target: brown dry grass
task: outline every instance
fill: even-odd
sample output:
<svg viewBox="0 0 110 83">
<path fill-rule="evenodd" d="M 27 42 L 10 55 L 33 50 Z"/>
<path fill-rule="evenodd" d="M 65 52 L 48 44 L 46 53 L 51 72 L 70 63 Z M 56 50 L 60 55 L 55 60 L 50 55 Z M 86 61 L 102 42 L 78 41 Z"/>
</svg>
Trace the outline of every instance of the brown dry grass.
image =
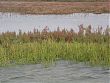
<svg viewBox="0 0 110 83">
<path fill-rule="evenodd" d="M 63 14 L 78 13 L 82 12 L 87 13 L 85 12 L 89 13 L 87 12 L 92 13 L 90 12 L 95 13 L 93 12 L 98 13 L 96 12 L 101 13 L 107 13 L 109 12 L 109 8 L 110 2 L 15 2 L 17 1 L 13 2 L 14 1 L 10 2 L 7 2 L 9 1 L 5 2 L 1 1 L 0 4 L 0 11 L 3 12 L 17 12 L 21 13 L 36 14 Z"/>
</svg>

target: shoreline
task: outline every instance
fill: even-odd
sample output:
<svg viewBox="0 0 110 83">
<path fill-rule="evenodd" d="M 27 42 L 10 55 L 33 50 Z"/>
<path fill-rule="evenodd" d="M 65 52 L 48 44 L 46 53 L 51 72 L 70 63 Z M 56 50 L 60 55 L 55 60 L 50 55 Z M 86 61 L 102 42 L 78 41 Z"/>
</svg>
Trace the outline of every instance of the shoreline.
<svg viewBox="0 0 110 83">
<path fill-rule="evenodd" d="M 50 14 L 65 14 L 80 13 L 93 13 L 98 14 L 105 13 L 109 13 L 110 8 L 109 7 L 110 2 L 23 2 L 11 1 L 13 2 L 5 1 L 1 1 L 0 4 L 0 12 L 9 12 L 14 13 L 29 14 L 43 15 Z"/>
</svg>

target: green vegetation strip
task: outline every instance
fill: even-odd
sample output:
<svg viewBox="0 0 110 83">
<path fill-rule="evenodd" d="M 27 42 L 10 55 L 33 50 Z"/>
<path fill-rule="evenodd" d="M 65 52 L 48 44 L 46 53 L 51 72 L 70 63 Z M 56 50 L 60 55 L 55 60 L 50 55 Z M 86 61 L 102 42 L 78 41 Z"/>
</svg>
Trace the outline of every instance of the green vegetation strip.
<svg viewBox="0 0 110 83">
<path fill-rule="evenodd" d="M 44 41 L 41 43 L 36 42 L 32 43 L 16 44 L 9 45 L 11 46 L 7 48 L 2 48 L 4 47 L 0 46 L 0 66 L 5 66 L 15 64 L 32 64 L 41 63 L 45 64 L 52 63 L 57 60 L 61 59 L 62 60 L 69 60 L 79 62 L 84 62 L 88 64 L 88 63 L 92 65 L 93 65 L 110 66 L 110 56 L 109 52 L 110 50 L 108 46 L 108 44 L 102 44 L 88 43 L 90 44 L 83 43 L 79 43 L 75 42 L 71 43 L 63 42 L 55 42 L 51 40 L 47 40 L 49 41 Z"/>
<path fill-rule="evenodd" d="M 103 66 L 110 67 L 110 36 L 109 31 L 110 33 L 110 29 L 108 26 L 104 32 L 102 34 L 102 27 L 99 27 L 96 31 L 92 32 L 91 30 L 92 28 L 90 25 L 86 28 L 83 27 L 83 25 L 80 25 L 79 27 L 79 31 L 77 34 L 72 28 L 70 31 L 65 29 L 61 30 L 59 28 L 55 31 L 48 31 L 48 29 L 46 26 L 41 32 L 37 29 L 34 29 L 33 32 L 30 31 L 26 33 L 19 30 L 19 33 L 13 32 L 9 32 L 1 33 L 0 36 L 0 66 L 4 66 L 15 65 L 20 64 L 18 65 L 25 64 L 38 64 L 38 63 L 46 65 L 50 64 L 58 60 L 69 60 L 75 62 L 83 62 L 86 64 L 87 64 L 95 66 Z M 84 31 L 85 29 L 85 33 Z"/>
</svg>

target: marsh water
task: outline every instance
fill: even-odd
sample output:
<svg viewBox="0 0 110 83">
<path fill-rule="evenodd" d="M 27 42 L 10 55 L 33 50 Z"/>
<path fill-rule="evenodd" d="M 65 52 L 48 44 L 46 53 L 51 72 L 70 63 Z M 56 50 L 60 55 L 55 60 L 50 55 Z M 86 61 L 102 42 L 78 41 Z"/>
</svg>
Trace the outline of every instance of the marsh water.
<svg viewBox="0 0 110 83">
<path fill-rule="evenodd" d="M 62 61 L 58 61 L 54 64 L 46 68 L 42 65 L 41 64 L 29 65 L 24 65 L 5 67 L 0 67 L 0 83 L 110 83 L 109 81 L 110 77 L 110 72 L 109 68 L 97 67 L 93 67 L 85 65 L 82 63 L 76 63 L 68 61 L 66 61 L 60 60 Z M 105 28 L 110 24 L 109 19 L 110 14 L 94 14 L 90 13 L 86 14 L 82 13 L 78 13 L 66 15 L 24 15 L 13 13 L 0 13 L 0 32 L 10 31 L 14 31 L 18 32 L 19 28 L 20 29 L 25 32 L 30 31 L 35 28 L 37 28 L 40 30 L 41 30 L 47 26 L 51 29 L 49 30 L 56 30 L 57 28 L 57 27 L 69 29 L 73 28 L 74 30 L 78 31 L 78 25 L 83 24 L 84 24 L 85 27 L 91 24 L 95 30 L 98 26 Z"/>
<path fill-rule="evenodd" d="M 102 26 L 104 30 L 109 24 L 110 24 L 109 19 L 110 14 L 100 14 L 84 13 L 77 13 L 65 15 L 32 15 L 26 14 L 28 15 L 23 15 L 15 13 L 0 13 L 0 32 L 11 31 L 16 31 L 16 33 L 20 29 L 24 32 L 31 31 L 35 28 L 39 29 L 40 30 L 44 29 L 47 25 L 50 30 L 56 30 L 58 26 L 59 28 L 60 26 L 60 29 L 66 28 L 67 29 L 71 29 L 71 28 L 75 30 L 76 31 L 78 31 L 78 26 L 82 24 L 86 27 L 89 25 L 92 25 L 93 29 L 95 29 Z"/>
<path fill-rule="evenodd" d="M 94 67 L 89 66 L 85 65 L 82 63 L 74 63 L 69 61 L 65 61 L 61 60 L 62 61 L 57 61 L 56 64 L 54 64 L 48 67 L 47 68 L 40 64 L 32 65 L 26 65 L 18 66 L 8 67 L 2 68 L 1 66 L 0 71 L 0 83 L 110 83 L 109 81 L 110 79 L 110 72 L 108 68 Z"/>
</svg>

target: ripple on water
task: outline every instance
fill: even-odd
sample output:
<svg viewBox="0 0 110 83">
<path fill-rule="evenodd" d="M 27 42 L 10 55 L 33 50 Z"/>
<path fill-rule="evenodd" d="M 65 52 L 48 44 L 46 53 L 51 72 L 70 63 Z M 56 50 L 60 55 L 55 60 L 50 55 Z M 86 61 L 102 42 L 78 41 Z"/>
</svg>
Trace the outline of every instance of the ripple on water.
<svg viewBox="0 0 110 83">
<path fill-rule="evenodd" d="M 87 66 L 82 63 L 74 63 L 67 61 L 57 61 L 56 64 L 51 66 L 47 68 L 43 67 L 41 64 L 31 65 L 26 65 L 13 67 L 5 68 L 0 68 L 0 83 L 109 83 L 110 76 L 109 78 L 110 73 L 109 69 L 105 69 L 100 67 L 93 67 Z"/>
</svg>

